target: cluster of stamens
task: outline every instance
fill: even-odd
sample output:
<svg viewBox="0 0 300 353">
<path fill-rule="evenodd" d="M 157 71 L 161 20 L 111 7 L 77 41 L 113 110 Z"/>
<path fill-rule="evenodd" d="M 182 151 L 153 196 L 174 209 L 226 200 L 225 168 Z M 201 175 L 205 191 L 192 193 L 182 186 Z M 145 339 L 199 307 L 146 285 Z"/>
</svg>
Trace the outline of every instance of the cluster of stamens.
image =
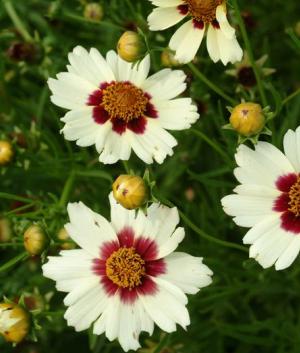
<svg viewBox="0 0 300 353">
<path fill-rule="evenodd" d="M 298 176 L 297 181 L 292 186 L 289 191 L 289 204 L 288 202 L 289 207 L 288 210 L 293 213 L 294 213 L 296 217 L 300 216 L 300 176 Z"/>
<path fill-rule="evenodd" d="M 146 272 L 145 266 L 145 262 L 137 252 L 136 252 L 134 247 L 123 247 L 115 251 L 114 251 L 106 261 L 106 274 L 111 281 L 120 287 L 132 289 L 142 284 L 142 279 Z"/>
<path fill-rule="evenodd" d="M 188 7 L 188 11 L 189 13 L 195 20 L 207 23 L 213 22 L 216 18 L 216 8 L 223 3 L 224 0 L 184 0 L 184 1 Z"/>
<path fill-rule="evenodd" d="M 113 82 L 104 89 L 102 93 L 102 105 L 111 118 L 119 118 L 127 122 L 137 118 L 141 117 L 146 110 L 149 100 L 143 91 L 135 86 L 129 82 Z"/>
</svg>

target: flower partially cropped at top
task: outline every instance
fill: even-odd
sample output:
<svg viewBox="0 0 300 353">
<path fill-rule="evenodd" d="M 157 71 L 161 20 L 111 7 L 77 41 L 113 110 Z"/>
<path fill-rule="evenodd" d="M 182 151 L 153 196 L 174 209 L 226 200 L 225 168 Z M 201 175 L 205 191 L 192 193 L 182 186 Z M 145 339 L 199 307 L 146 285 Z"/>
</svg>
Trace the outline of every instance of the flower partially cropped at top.
<svg viewBox="0 0 300 353">
<path fill-rule="evenodd" d="M 61 251 L 60 256 L 50 257 L 48 262 L 43 267 L 44 276 L 55 280 L 57 289 L 68 293 L 63 302 L 69 307 L 65 314 L 68 324 L 78 331 L 88 329 L 94 322 L 93 333 L 99 334 L 105 333 L 107 338 L 111 341 L 117 338 L 125 351 L 139 348 L 139 334 L 143 331 L 152 334 L 155 322 L 163 331 L 174 332 L 178 323 L 184 328 L 191 323 L 186 306 L 188 301 L 185 293 L 194 294 L 211 283 L 212 271 L 202 263 L 202 258 L 192 256 L 182 252 L 173 252 L 184 237 L 184 229 L 180 227 L 176 228 L 179 218 L 177 209 L 153 203 L 147 210 L 147 215 L 141 211 L 127 210 L 118 204 L 110 194 L 111 214 L 111 223 L 80 202 L 67 205 L 70 223 L 65 226 L 70 236 L 82 249 Z"/>
<path fill-rule="evenodd" d="M 262 267 L 267 268 L 275 264 L 276 270 L 281 270 L 290 266 L 298 255 L 300 247 L 300 132 L 300 126 L 295 131 L 289 130 L 284 137 L 284 154 L 270 143 L 260 141 L 253 150 L 244 145 L 240 145 L 235 157 L 238 166 L 233 173 L 241 184 L 234 189 L 235 194 L 227 196 L 222 199 L 222 204 L 226 213 L 232 216 L 236 224 L 243 227 L 251 227 L 243 239 L 244 244 L 251 244 L 249 257 L 256 259 Z"/>
<path fill-rule="evenodd" d="M 207 37 L 207 49 L 211 59 L 215 62 L 220 60 L 225 65 L 229 62 L 233 63 L 242 60 L 243 52 L 237 41 L 234 28 L 230 26 L 227 17 L 226 0 L 150 0 L 156 7 L 148 17 L 148 23 L 151 30 L 156 31 L 166 29 L 176 24 L 186 17 L 187 21 L 174 33 L 169 44 L 170 48 L 176 52 L 175 59 L 182 63 L 187 63 L 193 60 L 200 46 L 205 33 Z"/>
<path fill-rule="evenodd" d="M 173 148 L 177 143 L 174 137 L 165 130 L 181 130 L 189 128 L 199 117 L 196 106 L 192 104 L 191 98 L 175 98 L 186 89 L 185 78 L 183 71 L 166 69 L 148 77 L 150 66 L 150 59 L 147 55 L 142 61 L 134 65 L 123 60 L 113 51 L 109 51 L 104 59 L 97 49 L 93 48 L 88 51 L 78 45 L 69 55 L 70 64 L 67 68 L 68 72 L 59 73 L 56 79 L 49 78 L 48 83 L 52 93 L 51 99 L 54 104 L 70 110 L 61 120 L 66 124 L 62 130 L 67 140 L 76 140 L 77 145 L 82 147 L 95 145 L 100 155 L 99 160 L 104 163 L 111 164 L 121 160 L 129 160 L 132 149 L 140 159 L 147 163 L 157 162 L 162 163 L 167 155 L 173 155 Z"/>
</svg>

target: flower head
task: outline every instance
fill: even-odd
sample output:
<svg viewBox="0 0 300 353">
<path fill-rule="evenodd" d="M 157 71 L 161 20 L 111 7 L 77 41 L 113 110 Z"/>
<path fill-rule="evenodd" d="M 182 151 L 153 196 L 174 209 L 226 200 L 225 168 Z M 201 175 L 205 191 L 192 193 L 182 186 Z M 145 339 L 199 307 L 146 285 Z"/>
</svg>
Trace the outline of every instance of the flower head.
<svg viewBox="0 0 300 353">
<path fill-rule="evenodd" d="M 40 255 L 44 250 L 48 243 L 48 240 L 46 235 L 44 231 L 39 225 L 33 224 L 27 228 L 24 234 L 24 246 L 28 253 L 32 255 Z"/>
<path fill-rule="evenodd" d="M 29 331 L 30 326 L 30 322 L 28 313 L 20 306 L 16 304 L 8 303 L 0 303 L 0 334 L 4 337 L 6 341 L 14 343 L 18 343 L 22 341 L 27 335 Z"/>
<path fill-rule="evenodd" d="M 207 36 L 207 49 L 211 59 L 215 62 L 221 60 L 225 66 L 228 62 L 234 63 L 241 60 L 243 53 L 236 39 L 234 27 L 233 29 L 227 21 L 226 0 L 150 0 L 153 4 L 157 6 L 148 17 L 148 22 L 151 30 L 155 31 L 159 30 L 163 30 L 176 24 L 186 17 L 189 20 L 183 24 L 175 33 L 172 37 L 169 44 L 170 48 L 176 52 L 175 59 L 182 63 L 186 63 L 192 61 L 196 54 L 200 46 L 205 33 Z"/>
<path fill-rule="evenodd" d="M 176 323 L 185 328 L 191 322 L 186 308 L 187 300 L 185 293 L 193 294 L 211 283 L 211 270 L 202 263 L 202 259 L 180 252 L 173 252 L 184 237 L 184 228 L 176 228 L 179 221 L 177 208 L 170 208 L 157 204 L 152 204 L 147 211 L 147 216 L 141 211 L 128 210 L 117 204 L 110 194 L 111 212 L 111 223 L 81 203 L 68 204 L 70 221 L 66 228 L 71 237 L 82 249 L 63 251 L 56 257 L 49 257 L 49 262 L 42 267 L 44 275 L 56 281 L 58 290 L 69 292 L 63 301 L 68 307 L 65 316 L 69 325 L 74 326 L 77 331 L 85 330 L 94 323 L 93 334 L 106 333 L 106 337 L 110 340 L 118 339 L 124 351 L 139 348 L 139 335 L 142 330 L 152 334 L 155 322 L 162 330 L 169 332 L 176 331 Z"/>
<path fill-rule="evenodd" d="M 145 45 L 143 39 L 140 34 L 134 31 L 127 31 L 123 33 L 119 39 L 117 46 L 118 55 L 123 59 L 128 62 L 134 62 L 138 60 L 144 55 L 146 50 Z"/>
<path fill-rule="evenodd" d="M 69 56 L 68 72 L 64 72 L 57 75 L 57 79 L 49 79 L 48 83 L 52 93 L 51 99 L 54 104 L 70 110 L 62 119 L 65 125 L 62 131 L 67 140 L 76 140 L 79 147 L 94 145 L 100 154 L 99 160 L 104 163 L 114 163 L 120 160 L 129 160 L 132 148 L 137 156 L 147 163 L 157 162 L 162 163 L 167 155 L 173 155 L 173 148 L 177 143 L 174 137 L 164 129 L 179 130 L 188 128 L 197 120 L 199 116 L 190 98 L 175 98 L 185 90 L 186 86 L 184 82 L 186 76 L 182 71 L 165 69 L 147 78 L 150 67 L 149 55 L 135 66 L 123 60 L 113 51 L 108 52 L 105 60 L 94 47 L 88 52 L 83 47 L 76 47 Z"/>
<path fill-rule="evenodd" d="M 0 165 L 5 165 L 9 163 L 12 160 L 13 156 L 13 149 L 12 144 L 8 141 L 1 140 L 0 143 Z"/>
<path fill-rule="evenodd" d="M 226 213 L 232 216 L 236 224 L 243 227 L 252 227 L 242 240 L 246 244 L 251 244 L 250 251 L 250 257 L 256 259 L 265 269 L 275 264 L 276 270 L 281 270 L 290 266 L 300 251 L 300 151 L 298 147 L 300 143 L 300 126 L 295 131 L 289 130 L 284 137 L 284 154 L 270 143 L 260 141 L 253 150 L 244 145 L 240 145 L 235 157 L 238 166 L 233 173 L 241 184 L 234 189 L 235 194 L 229 195 L 222 199 L 222 204 Z"/>
</svg>

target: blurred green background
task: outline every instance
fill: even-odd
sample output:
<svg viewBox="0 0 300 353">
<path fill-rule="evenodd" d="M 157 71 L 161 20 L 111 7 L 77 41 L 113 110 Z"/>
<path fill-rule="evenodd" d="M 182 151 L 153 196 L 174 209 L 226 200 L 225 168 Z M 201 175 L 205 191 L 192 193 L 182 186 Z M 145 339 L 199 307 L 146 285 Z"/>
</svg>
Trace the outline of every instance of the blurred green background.
<svg viewBox="0 0 300 353">
<path fill-rule="evenodd" d="M 89 17 L 86 11 L 87 1 L 0 0 L 0 138 L 13 141 L 15 152 L 14 161 L 6 167 L 0 167 L 0 212 L 13 223 L 13 242 L 20 242 L 25 228 L 33 221 L 41 221 L 53 241 L 67 219 L 63 191 L 71 173 L 76 176 L 69 198 L 71 202 L 80 200 L 105 216 L 109 216 L 108 197 L 113 179 L 125 171 L 121 162 L 111 166 L 99 164 L 95 147 L 81 148 L 64 140 L 59 131 L 63 126 L 59 119 L 65 112 L 50 102 L 46 79 L 65 69 L 67 54 L 75 46 L 96 47 L 104 54 L 115 47 L 119 37 L 126 30 L 140 28 L 148 40 L 150 48 L 166 47 L 174 28 L 163 32 L 148 32 L 146 20 L 152 6 L 148 0 L 105 0 L 97 2 L 103 9 L 102 20 Z M 232 174 L 237 137 L 233 131 L 223 130 L 222 126 L 228 122 L 227 102 L 210 89 L 194 75 L 188 66 L 183 66 L 187 76 L 188 87 L 184 95 L 193 97 L 202 116 L 192 129 L 174 134 L 179 142 L 172 157 L 167 158 L 163 165 L 152 164 L 149 169 L 157 187 L 156 195 L 173 203 L 187 216 L 180 221 L 186 230 L 186 237 L 179 249 L 204 258 L 215 274 L 213 284 L 191 298 L 188 306 L 191 316 L 191 324 L 186 333 L 181 329 L 166 337 L 157 328 L 153 337 L 141 336 L 141 343 L 148 353 L 166 353 L 300 353 L 300 263 L 298 259 L 288 270 L 277 272 L 273 269 L 264 270 L 248 257 L 247 249 L 240 245 L 246 230 L 238 228 L 222 210 L 219 200 L 231 191 L 236 183 Z M 285 102 L 285 98 L 300 87 L 299 55 L 300 51 L 300 30 L 299 3 L 294 0 L 281 1 L 277 0 L 245 1 L 239 2 L 255 58 L 268 54 L 265 66 L 277 70 L 271 76 L 263 78 L 268 104 L 277 115 L 269 125 L 274 135 L 262 138 L 281 146 L 283 135 L 288 128 L 295 128 L 300 122 L 300 96 Z M 95 337 L 86 332 L 77 333 L 66 325 L 63 315 L 65 309 L 62 303 L 63 295 L 55 291 L 54 282 L 42 278 L 39 258 L 31 258 L 4 271 L 0 269 L 0 295 L 14 300 L 24 294 L 35 299 L 34 306 L 43 310 L 34 316 L 36 341 L 29 340 L 14 348 L 0 339 L 0 352 L 39 353 L 121 352 L 118 342 L 109 343 L 104 336 Z M 212 64 L 203 44 L 194 65 L 209 79 L 237 101 L 242 99 L 260 101 L 256 85 L 245 87 L 245 78 L 228 76 L 222 63 Z M 20 244 L 8 247 L 0 246 L 0 266 L 24 251 Z M 136 173 L 143 174 L 146 166 L 133 155 L 129 165 Z M 151 53 L 153 73 L 162 68 L 159 50 Z M 231 2 L 227 1 L 232 23 L 237 26 Z M 214 238 L 229 242 L 222 245 L 205 238 L 207 234 Z M 53 246 L 49 253 L 56 254 L 60 246 Z M 254 73 L 248 67 L 246 80 Z M 239 43 L 245 46 L 237 28 Z M 225 69 L 235 69 L 234 64 Z"/>
</svg>

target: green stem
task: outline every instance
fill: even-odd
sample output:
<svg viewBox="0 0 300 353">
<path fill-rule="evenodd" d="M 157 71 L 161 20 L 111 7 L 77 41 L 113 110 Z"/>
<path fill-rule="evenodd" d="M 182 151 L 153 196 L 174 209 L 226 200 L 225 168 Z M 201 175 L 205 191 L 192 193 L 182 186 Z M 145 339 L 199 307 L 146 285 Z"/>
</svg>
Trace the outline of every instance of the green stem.
<svg viewBox="0 0 300 353">
<path fill-rule="evenodd" d="M 191 63 L 188 64 L 188 65 L 191 70 L 195 75 L 198 78 L 204 83 L 211 89 L 216 92 L 216 93 L 227 101 L 233 106 L 237 105 L 238 103 L 236 100 L 232 98 L 228 95 L 221 89 L 208 79 L 201 71 L 197 69 L 195 65 Z"/>
<path fill-rule="evenodd" d="M 0 266 L 0 273 L 8 270 L 16 264 L 28 258 L 29 256 L 30 255 L 26 252 L 24 252 L 11 259 L 7 262 L 4 264 Z"/>
<path fill-rule="evenodd" d="M 75 179 L 75 172 L 72 170 L 64 186 L 61 197 L 59 202 L 59 206 L 62 208 L 64 208 L 69 200 L 70 194 L 73 188 L 74 183 Z"/>
<path fill-rule="evenodd" d="M 298 95 L 300 94 L 300 88 L 298 88 L 298 89 L 288 96 L 282 101 L 282 106 L 284 105 L 294 98 Z"/>
<path fill-rule="evenodd" d="M 259 92 L 261 99 L 261 101 L 264 107 L 268 105 L 268 104 L 263 85 L 258 68 L 257 64 L 254 58 L 253 52 L 249 38 L 246 29 L 238 4 L 238 0 L 232 0 L 235 11 L 236 16 L 241 32 L 248 56 L 251 66 L 255 75 Z"/>
<path fill-rule="evenodd" d="M 227 161 L 229 165 L 232 165 L 232 161 L 228 156 L 213 140 L 208 137 L 202 132 L 198 130 L 194 129 L 191 129 L 191 130 L 194 134 L 198 136 L 202 139 L 214 149 L 221 157 Z"/>
<path fill-rule="evenodd" d="M 227 248 L 233 248 L 248 253 L 248 249 L 245 247 L 241 245 L 230 242 L 216 238 L 208 234 L 193 223 L 183 212 L 178 209 L 180 215 L 183 220 L 190 229 L 191 229 L 201 237 L 211 242 Z M 174 204 L 168 200 L 163 198 L 160 198 L 162 201 L 164 203 L 170 207 L 174 207 Z"/>
<path fill-rule="evenodd" d="M 5 199 L 20 201 L 26 203 L 32 203 L 32 199 L 19 196 L 7 193 L 1 192 L 0 193 L 0 198 Z"/>
<path fill-rule="evenodd" d="M 31 42 L 34 40 L 33 39 L 27 30 L 24 24 L 16 12 L 11 1 L 9 0 L 2 0 L 4 6 L 10 18 L 15 26 L 18 30 L 20 34 L 21 34 L 25 41 Z"/>
<path fill-rule="evenodd" d="M 162 352 L 167 345 L 170 339 L 170 334 L 165 334 L 165 335 L 159 343 L 153 353 L 158 353 Z"/>
<path fill-rule="evenodd" d="M 10 247 L 19 246 L 23 246 L 25 245 L 21 242 L 8 242 L 4 243 L 0 243 L 0 247 Z"/>
<path fill-rule="evenodd" d="M 122 163 L 127 174 L 130 174 L 130 169 L 128 161 L 122 161 Z"/>
</svg>

